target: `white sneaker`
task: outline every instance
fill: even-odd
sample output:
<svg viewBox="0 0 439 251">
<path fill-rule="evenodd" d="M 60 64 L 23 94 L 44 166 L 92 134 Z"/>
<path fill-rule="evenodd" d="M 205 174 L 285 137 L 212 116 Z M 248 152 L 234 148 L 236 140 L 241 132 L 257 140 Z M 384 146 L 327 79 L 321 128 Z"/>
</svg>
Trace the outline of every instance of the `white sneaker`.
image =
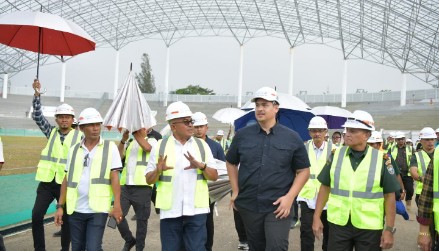
<svg viewBox="0 0 439 251">
<path fill-rule="evenodd" d="M 249 250 L 249 247 L 247 242 L 239 242 L 238 247 L 239 250 Z"/>
</svg>

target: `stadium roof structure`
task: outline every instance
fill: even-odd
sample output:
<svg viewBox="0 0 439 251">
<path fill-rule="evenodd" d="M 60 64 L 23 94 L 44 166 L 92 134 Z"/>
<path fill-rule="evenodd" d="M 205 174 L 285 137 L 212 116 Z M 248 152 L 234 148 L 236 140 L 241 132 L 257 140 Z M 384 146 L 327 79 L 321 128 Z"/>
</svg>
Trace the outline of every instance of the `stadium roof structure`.
<svg viewBox="0 0 439 251">
<path fill-rule="evenodd" d="M 345 59 L 362 59 L 397 68 L 403 73 L 409 73 L 437 88 L 439 76 L 439 40 L 438 36 L 439 24 L 439 1 L 403 0 L 399 1 L 383 0 L 211 0 L 24 0 L 5 0 L 0 3 L 0 14 L 29 10 L 46 12 L 56 14 L 73 21 L 86 30 L 97 41 L 97 47 L 111 47 L 118 50 L 132 42 L 147 39 L 161 39 L 168 47 L 186 37 L 213 36 L 225 36 L 234 37 L 241 45 L 253 38 L 267 36 L 285 39 L 292 48 L 309 43 L 325 44 L 340 49 Z M 36 66 L 36 54 L 0 45 L 0 73 L 7 73 L 13 75 L 23 70 Z M 42 62 L 46 62 L 48 57 L 44 55 Z"/>
</svg>

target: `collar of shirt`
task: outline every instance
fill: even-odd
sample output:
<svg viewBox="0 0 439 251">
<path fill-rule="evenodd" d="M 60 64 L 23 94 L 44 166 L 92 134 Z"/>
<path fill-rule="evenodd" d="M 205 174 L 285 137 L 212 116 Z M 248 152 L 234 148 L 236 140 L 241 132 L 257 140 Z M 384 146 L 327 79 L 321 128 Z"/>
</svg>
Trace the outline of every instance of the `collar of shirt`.
<svg viewBox="0 0 439 251">
<path fill-rule="evenodd" d="M 314 144 L 314 141 L 312 141 L 312 144 L 315 151 L 319 150 L 317 151 L 323 151 L 326 144 L 326 143 L 324 140 L 322 144 L 319 148 Z"/>
<path fill-rule="evenodd" d="M 358 159 L 364 157 L 366 155 L 369 148 L 369 147 L 367 144 L 365 150 L 361 151 L 356 151 L 349 147 L 347 150 L 347 155 L 350 155 L 356 159 Z"/>
<path fill-rule="evenodd" d="M 81 140 L 80 145 L 81 148 L 87 149 L 88 152 L 87 146 L 86 148 L 84 144 L 85 142 L 85 137 Z M 101 138 L 103 137 L 100 137 L 99 142 L 97 145 L 102 145 L 104 142 L 105 141 Z"/>
<path fill-rule="evenodd" d="M 258 133 L 262 133 L 266 134 L 266 131 L 262 129 L 262 128 L 258 123 L 256 127 L 255 127 Z M 277 123 L 271 128 L 270 129 L 270 133 L 268 134 L 275 134 L 276 130 L 276 128 L 277 128 L 279 124 Z"/>
</svg>

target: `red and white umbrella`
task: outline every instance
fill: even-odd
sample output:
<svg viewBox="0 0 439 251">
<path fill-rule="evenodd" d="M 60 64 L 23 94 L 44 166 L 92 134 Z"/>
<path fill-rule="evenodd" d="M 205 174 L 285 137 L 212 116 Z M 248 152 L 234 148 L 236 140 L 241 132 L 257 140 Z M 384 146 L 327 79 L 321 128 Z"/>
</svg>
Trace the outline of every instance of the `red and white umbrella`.
<svg viewBox="0 0 439 251">
<path fill-rule="evenodd" d="M 13 47 L 38 53 L 37 78 L 39 69 L 39 53 L 46 54 L 64 56 L 74 56 L 86 52 L 95 50 L 95 43 L 91 36 L 79 26 L 73 22 L 65 19 L 57 15 L 47 13 L 26 11 L 20 11 L 5 14 L 0 16 L 0 43 Z"/>
</svg>

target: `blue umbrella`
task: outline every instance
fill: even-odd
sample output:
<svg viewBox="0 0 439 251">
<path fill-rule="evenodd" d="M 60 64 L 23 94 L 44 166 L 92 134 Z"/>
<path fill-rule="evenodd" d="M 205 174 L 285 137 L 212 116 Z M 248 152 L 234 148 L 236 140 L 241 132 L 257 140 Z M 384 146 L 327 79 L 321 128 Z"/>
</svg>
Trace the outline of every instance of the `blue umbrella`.
<svg viewBox="0 0 439 251">
<path fill-rule="evenodd" d="M 308 129 L 309 121 L 315 116 L 312 112 L 301 111 L 283 108 L 279 108 L 279 111 L 277 115 L 277 119 L 279 123 L 297 132 L 301 137 L 304 142 L 310 139 L 309 132 L 308 134 Z M 252 124 L 257 123 L 254 111 L 252 111 L 235 120 L 234 125 L 236 131 L 248 125 Z"/>
<path fill-rule="evenodd" d="M 339 129 L 343 128 L 342 125 L 346 122 L 347 118 L 346 117 L 342 117 L 329 115 L 317 115 L 319 116 L 323 118 L 324 118 L 327 123 L 328 127 L 328 129 Z"/>
</svg>

